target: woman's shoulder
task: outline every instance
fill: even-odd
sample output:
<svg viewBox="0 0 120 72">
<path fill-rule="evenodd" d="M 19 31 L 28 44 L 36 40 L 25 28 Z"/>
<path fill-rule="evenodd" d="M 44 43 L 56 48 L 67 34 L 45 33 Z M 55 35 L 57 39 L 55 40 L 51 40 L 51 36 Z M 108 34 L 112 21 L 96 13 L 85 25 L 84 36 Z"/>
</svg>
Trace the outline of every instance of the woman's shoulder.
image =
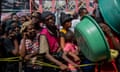
<svg viewBox="0 0 120 72">
<path fill-rule="evenodd" d="M 48 30 L 47 28 L 43 28 L 40 32 L 40 34 L 47 34 Z"/>
</svg>

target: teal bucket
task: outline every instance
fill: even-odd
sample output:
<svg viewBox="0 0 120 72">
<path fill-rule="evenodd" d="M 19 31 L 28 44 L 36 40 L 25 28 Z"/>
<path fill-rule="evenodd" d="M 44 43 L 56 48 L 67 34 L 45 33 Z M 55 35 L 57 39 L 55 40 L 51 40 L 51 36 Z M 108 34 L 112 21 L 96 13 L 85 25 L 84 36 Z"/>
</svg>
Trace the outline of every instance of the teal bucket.
<svg viewBox="0 0 120 72">
<path fill-rule="evenodd" d="M 100 10 L 101 13 L 105 21 L 116 33 L 120 34 L 120 0 L 97 0 L 100 2 L 98 2 Z"/>
<path fill-rule="evenodd" d="M 82 21 L 76 25 L 75 30 L 75 34 L 78 45 L 79 46 L 81 51 L 85 57 L 89 59 L 91 61 L 95 62 L 106 59 L 110 59 L 110 52 L 108 44 L 106 40 L 103 32 L 99 26 L 94 19 L 90 16 L 84 16 Z"/>
</svg>

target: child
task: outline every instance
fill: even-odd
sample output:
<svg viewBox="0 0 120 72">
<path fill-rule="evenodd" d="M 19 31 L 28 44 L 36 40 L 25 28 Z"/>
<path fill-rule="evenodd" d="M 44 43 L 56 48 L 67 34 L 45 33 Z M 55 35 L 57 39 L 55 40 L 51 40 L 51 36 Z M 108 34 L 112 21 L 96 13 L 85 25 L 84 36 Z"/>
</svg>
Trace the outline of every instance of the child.
<svg viewBox="0 0 120 72">
<path fill-rule="evenodd" d="M 67 31 L 67 33 L 65 35 L 65 45 L 63 51 L 63 59 L 68 62 L 68 68 L 70 72 L 77 72 L 78 70 L 79 69 L 76 67 L 80 67 L 76 64 L 79 64 L 80 61 L 78 56 L 76 56 L 80 53 L 78 53 L 79 51 L 76 45 L 73 43 L 74 35 L 72 31 Z M 75 56 L 70 56 L 69 52 L 70 53 L 73 53 L 74 55 Z M 75 59 L 75 57 L 76 57 L 76 58 Z M 77 58 L 79 59 L 76 59 Z"/>
<path fill-rule="evenodd" d="M 72 18 L 69 14 L 61 13 L 60 21 L 63 28 L 60 30 L 60 45 L 63 50 L 65 43 L 65 37 L 64 37 L 67 32 L 67 31 L 71 30 L 68 28 L 70 28 L 72 23 L 71 24 Z"/>
</svg>

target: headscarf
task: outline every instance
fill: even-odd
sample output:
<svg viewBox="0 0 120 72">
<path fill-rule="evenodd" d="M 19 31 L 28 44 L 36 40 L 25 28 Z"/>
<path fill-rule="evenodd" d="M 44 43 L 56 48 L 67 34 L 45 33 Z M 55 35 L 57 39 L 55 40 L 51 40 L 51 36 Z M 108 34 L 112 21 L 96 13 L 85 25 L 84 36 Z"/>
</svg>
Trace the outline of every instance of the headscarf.
<svg viewBox="0 0 120 72">
<path fill-rule="evenodd" d="M 44 11 L 41 16 L 41 18 L 43 21 L 44 22 L 47 16 L 48 17 L 50 15 L 54 17 L 55 19 L 55 16 L 52 12 L 48 11 Z"/>
</svg>

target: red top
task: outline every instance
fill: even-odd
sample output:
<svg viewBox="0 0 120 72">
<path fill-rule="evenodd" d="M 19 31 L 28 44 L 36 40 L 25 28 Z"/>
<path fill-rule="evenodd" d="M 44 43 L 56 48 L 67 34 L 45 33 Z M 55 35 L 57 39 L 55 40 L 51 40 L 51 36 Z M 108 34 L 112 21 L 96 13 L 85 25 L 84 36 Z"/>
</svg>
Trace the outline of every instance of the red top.
<svg viewBox="0 0 120 72">
<path fill-rule="evenodd" d="M 112 62 L 107 62 L 102 65 L 101 67 L 101 71 L 99 72 L 118 72 L 117 69 L 115 62 L 115 60 L 110 61 Z M 106 36 L 108 43 L 110 47 L 110 49 L 114 49 L 114 46 L 110 38 L 111 37 Z M 114 39 L 117 41 L 115 42 L 119 42 L 118 38 L 115 36 Z"/>
</svg>

